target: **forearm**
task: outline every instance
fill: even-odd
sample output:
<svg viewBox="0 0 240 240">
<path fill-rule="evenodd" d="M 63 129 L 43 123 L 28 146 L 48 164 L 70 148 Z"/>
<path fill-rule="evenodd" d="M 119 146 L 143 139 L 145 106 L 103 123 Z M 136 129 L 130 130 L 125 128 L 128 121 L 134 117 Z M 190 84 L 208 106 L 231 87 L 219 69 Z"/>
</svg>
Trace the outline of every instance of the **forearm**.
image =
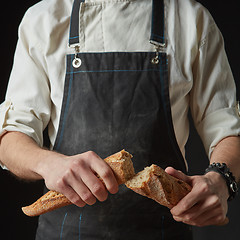
<svg viewBox="0 0 240 240">
<path fill-rule="evenodd" d="M 180 201 L 178 205 L 171 209 L 173 216 L 176 221 L 181 221 L 191 225 L 201 226 L 225 224 L 228 223 L 226 217 L 228 206 L 227 201 L 229 194 L 227 186 L 225 181 L 221 175 L 215 172 L 210 172 L 202 176 L 187 176 L 176 170 L 169 168 L 165 170 L 170 174 L 187 182 L 193 187 L 191 192 L 184 198 Z M 238 181 L 240 178 L 240 137 L 229 137 L 222 140 L 215 148 L 211 156 L 210 162 L 226 163 Z"/>
<path fill-rule="evenodd" d="M 210 162 L 213 163 L 213 162 L 226 163 L 228 167 L 233 174 L 236 178 L 237 182 L 238 181 L 240 180 L 240 137 L 229 137 L 224 139 L 220 142 L 218 144 L 215 148 L 211 156 Z"/>
<path fill-rule="evenodd" d="M 88 152 L 71 156 L 66 156 L 53 151 L 46 150 L 39 147 L 34 141 L 34 140 L 24 134 L 16 132 L 9 132 L 2 137 L 0 144 L 0 161 L 14 174 L 19 177 L 24 179 L 35 180 L 44 179 L 47 188 L 63 193 L 67 198 L 75 204 L 81 207 L 87 204 L 91 205 L 95 203 L 97 198 L 100 201 L 105 201 L 108 195 L 108 191 L 113 194 L 118 191 L 118 183 L 110 167 L 96 154 L 92 152 Z M 98 175 L 103 181 L 103 182 L 99 180 Z"/>
<path fill-rule="evenodd" d="M 22 133 L 18 132 L 9 132 L 3 136 L 0 142 L 0 161 L 15 175 L 20 178 L 30 180 L 38 180 L 43 178 L 39 172 L 40 163 L 53 155 L 58 154 L 53 152 L 40 148 L 33 139 Z"/>
</svg>

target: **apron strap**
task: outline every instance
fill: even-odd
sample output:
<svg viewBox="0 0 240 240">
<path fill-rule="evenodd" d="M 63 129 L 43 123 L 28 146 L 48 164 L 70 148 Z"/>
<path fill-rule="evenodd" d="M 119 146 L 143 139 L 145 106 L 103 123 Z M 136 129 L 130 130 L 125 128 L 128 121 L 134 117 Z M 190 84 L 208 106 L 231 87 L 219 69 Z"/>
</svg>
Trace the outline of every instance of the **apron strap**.
<svg viewBox="0 0 240 240">
<path fill-rule="evenodd" d="M 69 42 L 69 46 L 78 45 L 79 43 L 79 15 L 80 7 L 81 3 L 85 1 L 86 0 L 74 0 L 72 11 L 70 23 L 70 29 Z"/>
<path fill-rule="evenodd" d="M 164 0 L 152 0 L 152 25 L 151 32 L 150 41 L 152 44 L 159 45 L 162 47 L 166 46 L 165 45 L 165 39 L 164 35 L 165 25 L 164 19 L 165 17 Z"/>
<path fill-rule="evenodd" d="M 150 42 L 156 45 L 160 45 L 162 47 L 166 46 L 165 45 L 164 31 L 165 29 L 164 16 L 164 0 L 152 0 L 152 26 L 151 31 Z M 79 45 L 79 15 L 80 7 L 81 3 L 85 1 L 86 0 L 74 0 L 71 18 L 70 27 L 69 46 L 72 46 Z"/>
</svg>

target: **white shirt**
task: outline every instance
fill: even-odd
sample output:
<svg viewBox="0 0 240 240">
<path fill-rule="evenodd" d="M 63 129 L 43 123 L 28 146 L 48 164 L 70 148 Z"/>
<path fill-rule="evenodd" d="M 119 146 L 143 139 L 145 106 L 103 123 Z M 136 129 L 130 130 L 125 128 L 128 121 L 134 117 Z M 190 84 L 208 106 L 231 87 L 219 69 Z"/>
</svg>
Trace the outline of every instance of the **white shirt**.
<svg viewBox="0 0 240 240">
<path fill-rule="evenodd" d="M 174 128 L 179 146 L 184 156 L 184 149 L 189 133 L 189 124 L 187 116 L 190 107 L 196 128 L 204 144 L 206 151 L 210 156 L 212 151 L 218 142 L 228 136 L 235 136 L 240 135 L 240 119 L 236 110 L 235 85 L 225 52 L 223 40 L 220 32 L 208 11 L 201 5 L 193 0 L 165 0 L 165 35 L 167 39 L 167 51 L 169 62 L 170 96 Z M 19 37 L 5 102 L 0 105 L 0 137 L 7 131 L 20 131 L 31 137 L 42 147 L 43 141 L 42 131 L 49 125 L 49 134 L 51 145 L 54 145 L 59 123 L 64 86 L 66 67 L 66 54 L 74 54 L 73 50 L 68 47 L 70 20 L 73 0 L 44 0 L 29 9 L 25 15 L 19 28 Z M 80 40 L 81 52 L 144 51 L 154 51 L 154 47 L 149 42 L 151 24 L 152 0 L 86 0 L 80 9 Z"/>
</svg>

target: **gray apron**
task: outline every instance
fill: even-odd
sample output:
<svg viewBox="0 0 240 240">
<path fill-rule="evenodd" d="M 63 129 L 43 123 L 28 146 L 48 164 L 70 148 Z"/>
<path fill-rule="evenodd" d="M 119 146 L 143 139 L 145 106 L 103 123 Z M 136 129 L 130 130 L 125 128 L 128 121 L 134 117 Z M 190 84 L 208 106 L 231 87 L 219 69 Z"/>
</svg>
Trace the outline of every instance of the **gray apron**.
<svg viewBox="0 0 240 240">
<path fill-rule="evenodd" d="M 154 163 L 162 167 L 172 166 L 186 172 L 184 160 L 177 143 L 173 127 L 169 97 L 168 72 L 167 54 L 159 50 L 165 46 L 164 31 L 164 0 L 153 0 L 152 16 L 151 43 L 155 44 L 157 52 L 118 52 L 78 53 L 79 37 L 79 9 L 83 1 L 75 0 L 73 6 L 71 21 L 69 44 L 76 47 L 76 55 L 67 55 L 67 69 L 59 130 L 54 148 L 57 151 L 67 155 L 72 155 L 91 150 L 96 152 L 102 159 L 124 148 L 134 156 L 133 161 L 136 172 Z M 141 196 L 121 185 L 117 194 L 111 196 L 104 202 L 98 202 L 94 205 L 81 208 L 71 205 L 40 216 L 36 239 L 41 240 L 65 239 L 74 240 L 101 240 L 167 239 L 181 239 L 188 240 L 192 239 L 191 228 L 184 224 L 174 221 L 168 209 L 149 199 Z"/>
</svg>

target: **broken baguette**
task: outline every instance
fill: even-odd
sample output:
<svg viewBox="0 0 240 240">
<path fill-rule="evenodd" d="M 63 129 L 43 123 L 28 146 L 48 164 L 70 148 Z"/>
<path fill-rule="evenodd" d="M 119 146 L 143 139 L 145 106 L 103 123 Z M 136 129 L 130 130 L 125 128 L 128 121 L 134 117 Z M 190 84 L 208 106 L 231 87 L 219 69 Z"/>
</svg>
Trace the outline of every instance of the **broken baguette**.
<svg viewBox="0 0 240 240">
<path fill-rule="evenodd" d="M 50 190 L 52 191 L 49 191 L 30 206 L 22 207 L 22 211 L 28 216 L 34 217 L 32 216 L 38 216 L 47 212 L 49 212 L 62 207 L 67 206 L 72 204 L 72 202 L 66 198 L 63 194 Z"/>
<path fill-rule="evenodd" d="M 169 208 L 170 209 L 178 204 L 178 202 L 190 192 L 192 188 L 189 184 L 168 174 L 162 169 L 158 166 L 153 164 L 149 167 L 147 167 L 142 171 L 137 174 L 131 179 L 126 182 L 125 185 L 132 190 L 141 195 L 145 196 L 154 200 L 160 204 Z M 229 223 L 228 217 L 221 223 L 217 224 L 217 226 L 223 226 Z"/>
<path fill-rule="evenodd" d="M 105 162 L 110 166 L 114 173 L 117 181 L 119 185 L 123 184 L 124 183 L 130 179 L 135 175 L 135 172 L 132 160 L 131 159 L 133 156 L 131 154 L 124 150 L 121 151 L 116 153 L 104 159 Z"/>
<path fill-rule="evenodd" d="M 191 191 L 191 186 L 185 182 L 181 180 L 175 178 L 166 173 L 163 169 L 158 166 L 153 164 L 149 167 L 147 167 L 142 171 L 138 173 L 131 179 L 126 182 L 125 185 L 132 190 L 141 195 L 145 196 L 154 200 L 160 204 L 167 207 L 171 209 L 173 207 L 186 195 Z"/>
<path fill-rule="evenodd" d="M 62 194 L 52 190 L 50 191 L 49 191 L 30 206 L 23 207 L 22 210 L 26 215 L 31 216 L 37 216 L 68 205 L 72 204 L 70 200 L 69 200 Z M 124 183 L 135 175 L 133 164 L 131 159 L 132 155 L 124 150 L 121 151 L 110 156 L 103 160 L 111 167 L 113 171 L 119 185 Z"/>
</svg>

